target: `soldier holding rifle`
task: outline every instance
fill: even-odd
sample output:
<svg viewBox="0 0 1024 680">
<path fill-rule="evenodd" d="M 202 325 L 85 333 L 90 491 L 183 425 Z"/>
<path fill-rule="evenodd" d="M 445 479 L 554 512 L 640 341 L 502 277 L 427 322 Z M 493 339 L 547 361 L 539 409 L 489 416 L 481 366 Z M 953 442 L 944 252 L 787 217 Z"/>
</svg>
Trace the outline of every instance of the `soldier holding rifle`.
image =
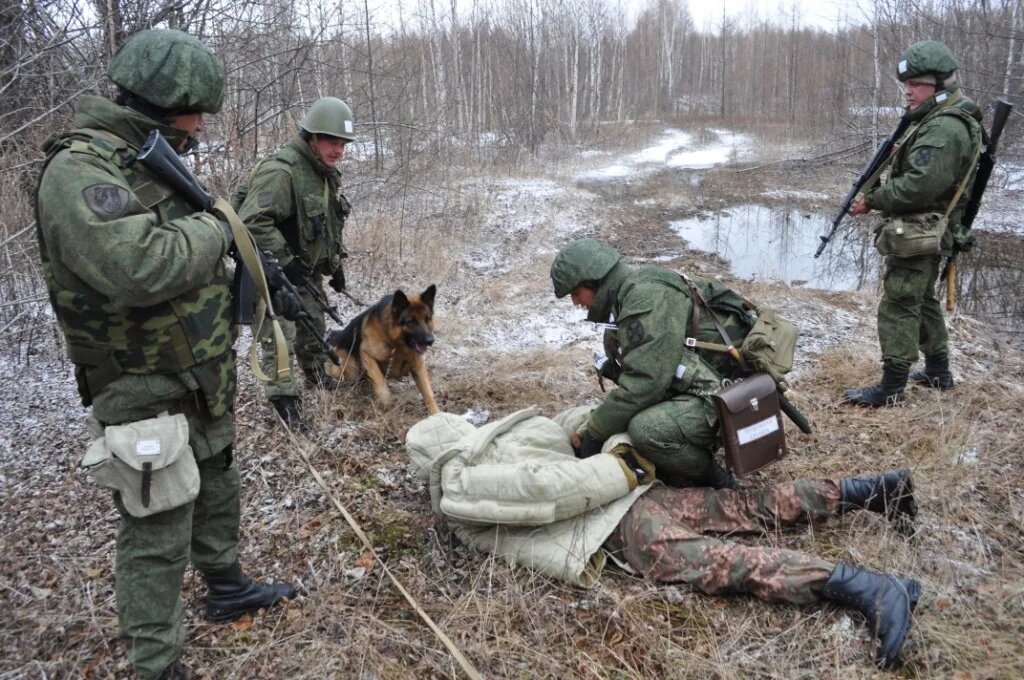
<svg viewBox="0 0 1024 680">
<path fill-rule="evenodd" d="M 955 385 L 948 361 L 948 336 L 942 309 L 934 290 L 944 256 L 954 254 L 954 243 L 971 190 L 982 143 L 981 110 L 961 90 L 956 76 L 957 60 L 943 42 L 925 41 L 912 44 L 903 54 L 896 69 L 908 103 L 904 133 L 886 162 L 890 169 L 887 181 L 871 188 L 881 169 L 861 188 L 866 192 L 852 203 L 848 212 L 856 217 L 877 209 L 883 218 L 876 232 L 876 246 L 885 258 L 883 293 L 876 316 L 883 361 L 883 378 L 877 385 L 845 390 L 844 397 L 853 404 L 876 407 L 902 402 L 908 377 L 925 386 L 948 390 Z M 925 371 L 909 374 L 921 351 L 925 357 Z"/>
</svg>

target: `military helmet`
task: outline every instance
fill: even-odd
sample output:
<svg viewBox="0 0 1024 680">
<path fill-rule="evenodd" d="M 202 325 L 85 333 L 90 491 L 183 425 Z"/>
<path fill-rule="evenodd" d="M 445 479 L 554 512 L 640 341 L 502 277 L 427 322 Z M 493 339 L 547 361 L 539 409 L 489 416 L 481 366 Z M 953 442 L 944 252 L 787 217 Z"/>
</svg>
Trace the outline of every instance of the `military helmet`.
<svg viewBox="0 0 1024 680">
<path fill-rule="evenodd" d="M 217 113 L 222 106 L 224 95 L 225 71 L 211 49 L 194 37 L 181 31 L 166 29 L 154 29 L 140 32 L 131 37 L 110 61 L 107 75 L 113 82 L 139 99 L 155 107 L 177 113 L 193 112 Z"/>
<path fill-rule="evenodd" d="M 944 43 L 936 41 L 923 41 L 914 44 L 907 48 L 898 63 L 897 74 L 899 81 L 905 82 L 921 75 L 934 75 L 942 88 L 940 83 L 957 70 L 958 64 L 954 55 Z"/>
<path fill-rule="evenodd" d="M 351 108 L 343 101 L 334 97 L 324 97 L 313 103 L 300 124 L 300 128 L 311 134 L 321 134 L 328 135 L 351 141 L 355 139 L 354 124 L 354 118 Z"/>
<path fill-rule="evenodd" d="M 557 254 L 552 264 L 550 274 L 554 287 L 556 298 L 562 298 L 569 294 L 584 282 L 591 281 L 599 281 L 605 277 L 622 258 L 615 249 L 606 243 L 593 239 L 580 239 L 567 244 Z"/>
</svg>

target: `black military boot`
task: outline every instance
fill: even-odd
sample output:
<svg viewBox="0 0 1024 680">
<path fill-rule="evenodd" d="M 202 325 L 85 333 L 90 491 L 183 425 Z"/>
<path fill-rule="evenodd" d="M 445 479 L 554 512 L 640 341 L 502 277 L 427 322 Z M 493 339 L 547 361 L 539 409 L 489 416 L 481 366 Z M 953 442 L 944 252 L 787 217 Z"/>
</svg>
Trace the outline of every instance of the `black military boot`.
<svg viewBox="0 0 1024 680">
<path fill-rule="evenodd" d="M 208 587 L 205 619 L 217 623 L 224 623 L 237 620 L 247 613 L 272 606 L 283 598 L 293 599 L 297 593 L 291 585 L 278 582 L 266 584 L 252 580 L 243 574 L 238 560 L 223 570 L 202 572 Z"/>
<path fill-rule="evenodd" d="M 695 487 L 707 487 L 715 489 L 727 489 L 736 490 L 739 488 L 736 480 L 731 472 L 721 467 L 717 461 L 712 459 L 711 464 L 703 474 L 692 480 Z"/>
<path fill-rule="evenodd" d="M 298 399 L 293 396 L 281 396 L 270 400 L 275 410 L 287 428 L 296 434 L 306 437 L 311 436 L 311 431 L 301 418 Z"/>
<path fill-rule="evenodd" d="M 313 388 L 327 390 L 339 390 L 343 384 L 328 374 L 322 363 L 317 363 L 311 368 L 303 368 L 306 384 Z"/>
<path fill-rule="evenodd" d="M 917 516 L 917 508 L 913 493 L 913 484 L 910 469 L 902 469 L 886 472 L 878 476 L 841 478 L 839 482 L 841 496 L 839 510 L 841 514 L 856 509 L 863 509 L 873 512 L 885 514 L 890 520 L 909 520 Z"/>
<path fill-rule="evenodd" d="M 953 376 L 949 369 L 949 359 L 947 353 L 925 357 L 925 367 L 923 371 L 915 371 L 909 374 L 909 379 L 915 383 L 930 388 L 936 388 L 943 391 L 952 389 L 955 383 Z"/>
<path fill-rule="evenodd" d="M 181 661 L 176 661 L 163 670 L 158 677 L 158 680 L 189 680 L 191 676 L 187 669 Z"/>
<path fill-rule="evenodd" d="M 916 580 L 868 571 L 839 562 L 822 589 L 822 596 L 858 610 L 867 618 L 870 627 L 879 640 L 876 662 L 881 668 L 892 668 L 899 665 L 901 648 L 910 630 L 911 616 L 920 596 L 920 584 Z"/>
<path fill-rule="evenodd" d="M 897 405 L 905 400 L 904 391 L 908 378 L 908 370 L 896 368 L 887 362 L 883 367 L 883 375 L 882 380 L 879 384 L 868 387 L 847 389 L 844 393 L 845 400 L 857 405 L 876 407 Z"/>
</svg>

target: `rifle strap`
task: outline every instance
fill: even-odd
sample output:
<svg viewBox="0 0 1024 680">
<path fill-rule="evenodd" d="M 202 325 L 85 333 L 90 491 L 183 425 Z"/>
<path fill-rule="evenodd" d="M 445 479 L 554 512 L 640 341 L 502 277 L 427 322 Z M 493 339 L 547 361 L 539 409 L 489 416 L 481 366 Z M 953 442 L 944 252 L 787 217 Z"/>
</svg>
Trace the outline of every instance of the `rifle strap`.
<svg viewBox="0 0 1024 680">
<path fill-rule="evenodd" d="M 259 297 L 255 313 L 256 317 L 253 329 L 253 339 L 250 349 L 250 363 L 254 376 L 262 382 L 269 382 L 274 379 L 281 380 L 289 378 L 291 371 L 287 344 L 280 324 L 273 310 L 271 296 L 261 262 L 253 238 L 232 207 L 223 199 L 217 199 L 212 208 L 225 218 L 231 229 L 240 258 L 255 284 Z M 260 332 L 265 317 L 270 317 L 274 338 L 276 361 L 276 375 L 273 379 L 265 373 L 260 365 L 258 354 Z"/>
<path fill-rule="evenodd" d="M 982 145 L 979 144 L 971 163 L 955 194 L 946 209 L 945 216 L 947 219 L 954 209 L 963 193 L 966 189 L 968 182 L 974 177 L 974 170 L 978 163 L 980 157 Z"/>
<path fill-rule="evenodd" d="M 690 320 L 690 334 L 685 340 L 686 347 L 728 353 L 737 361 L 744 372 L 749 372 L 749 368 L 738 348 L 733 343 L 728 333 L 710 305 L 697 284 L 685 274 L 680 273 L 681 278 L 685 281 L 692 291 L 694 302 Z M 697 340 L 702 306 L 708 313 L 725 344 L 721 345 Z"/>
</svg>

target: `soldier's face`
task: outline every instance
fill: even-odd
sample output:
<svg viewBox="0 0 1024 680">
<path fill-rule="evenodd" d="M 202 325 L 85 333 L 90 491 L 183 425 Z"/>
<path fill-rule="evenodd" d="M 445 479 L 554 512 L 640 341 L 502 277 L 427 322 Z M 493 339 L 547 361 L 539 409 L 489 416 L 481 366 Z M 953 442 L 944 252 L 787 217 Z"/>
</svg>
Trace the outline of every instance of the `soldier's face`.
<svg viewBox="0 0 1024 680">
<path fill-rule="evenodd" d="M 912 110 L 918 107 L 933 96 L 936 91 L 936 86 L 933 84 L 910 80 L 903 83 L 904 92 L 908 105 Z"/>
<path fill-rule="evenodd" d="M 577 306 L 581 306 L 589 310 L 596 296 L 596 291 L 584 286 L 579 286 L 570 293 L 572 303 Z"/>
<path fill-rule="evenodd" d="M 346 144 L 346 140 L 334 137 L 317 135 L 312 138 L 309 143 L 314 154 L 319 160 L 329 167 L 334 166 L 337 162 L 343 158 Z"/>
<path fill-rule="evenodd" d="M 177 150 L 180 152 L 187 150 L 193 143 L 198 134 L 203 131 L 203 113 L 194 113 L 180 114 L 174 117 L 170 121 L 170 126 L 179 130 L 185 131 L 187 134 L 186 138 L 178 145 Z"/>
</svg>

